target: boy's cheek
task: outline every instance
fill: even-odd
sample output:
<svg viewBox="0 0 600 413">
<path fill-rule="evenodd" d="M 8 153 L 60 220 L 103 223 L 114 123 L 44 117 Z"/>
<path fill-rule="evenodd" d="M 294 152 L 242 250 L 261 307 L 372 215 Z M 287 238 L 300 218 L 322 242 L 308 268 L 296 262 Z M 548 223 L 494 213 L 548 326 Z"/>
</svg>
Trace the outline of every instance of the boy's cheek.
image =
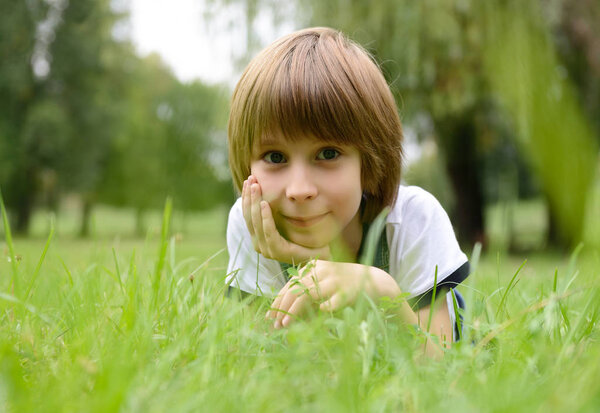
<svg viewBox="0 0 600 413">
<path fill-rule="evenodd" d="M 276 204 L 277 197 L 275 193 L 271 191 L 263 189 L 262 192 L 262 199 L 268 202 L 272 209 L 274 214 L 275 214 L 276 210 L 278 210 L 277 203 Z"/>
<path fill-rule="evenodd" d="M 276 228 L 280 235 L 284 237 L 285 239 L 289 240 L 289 235 L 285 229 L 285 227 L 281 222 L 281 220 L 277 219 L 275 219 L 275 224 Z"/>
<path fill-rule="evenodd" d="M 278 193 L 277 188 L 273 186 L 270 182 L 265 180 L 261 181 L 259 179 L 259 183 L 261 188 L 262 199 L 268 202 L 273 210 L 274 215 L 278 209 Z"/>
<path fill-rule="evenodd" d="M 276 189 L 278 184 L 276 180 L 267 173 L 260 168 L 255 166 L 251 168 L 251 174 L 255 177 L 259 184 L 261 189 L 262 199 L 265 200 L 271 204 L 276 199 L 277 195 L 277 191 Z"/>
</svg>

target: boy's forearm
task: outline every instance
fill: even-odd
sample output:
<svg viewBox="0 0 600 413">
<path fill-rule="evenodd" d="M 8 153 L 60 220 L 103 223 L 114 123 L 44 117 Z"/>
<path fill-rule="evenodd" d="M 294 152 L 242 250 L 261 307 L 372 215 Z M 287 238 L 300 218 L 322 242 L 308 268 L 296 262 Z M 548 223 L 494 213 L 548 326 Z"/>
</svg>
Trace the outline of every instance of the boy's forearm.
<svg viewBox="0 0 600 413">
<path fill-rule="evenodd" d="M 371 284 L 375 291 L 375 295 L 380 298 L 387 297 L 394 301 L 402 292 L 399 286 L 390 274 L 376 267 L 369 267 L 369 273 L 371 276 Z M 418 318 L 416 314 L 412 309 L 406 300 L 403 300 L 397 310 L 401 320 L 406 323 L 418 325 Z"/>
<path fill-rule="evenodd" d="M 429 306 L 415 312 L 410 306 L 406 300 L 402 300 L 399 306 L 395 310 L 398 315 L 401 322 L 417 326 L 426 329 L 429 321 Z M 373 270 L 383 272 L 386 276 L 380 273 L 379 280 L 385 280 L 379 283 L 375 282 L 374 277 L 372 277 L 373 283 L 379 297 L 388 297 L 393 300 L 397 298 L 402 292 L 400 288 L 391 275 L 376 267 L 371 267 Z M 448 329 L 451 322 L 446 306 L 442 305 L 434 308 L 430 328 L 431 332 L 442 340 L 446 335 L 444 332 Z M 440 347 L 429 338 L 427 338 L 423 346 L 424 351 L 427 356 L 439 358 L 443 353 Z M 435 333 L 439 330 L 439 334 Z"/>
</svg>

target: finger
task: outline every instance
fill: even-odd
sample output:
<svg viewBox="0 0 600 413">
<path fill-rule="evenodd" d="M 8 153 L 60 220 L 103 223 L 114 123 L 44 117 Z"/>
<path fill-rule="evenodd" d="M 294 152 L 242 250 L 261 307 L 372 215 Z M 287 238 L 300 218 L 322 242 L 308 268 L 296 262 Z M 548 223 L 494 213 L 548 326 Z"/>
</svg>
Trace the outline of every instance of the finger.
<svg viewBox="0 0 600 413">
<path fill-rule="evenodd" d="M 250 179 L 249 179 L 244 182 L 242 202 L 243 213 L 245 222 L 251 237 L 252 244 L 256 252 L 262 253 L 260 246 L 257 240 L 256 233 L 253 222 L 252 223 L 251 208 Z"/>
<path fill-rule="evenodd" d="M 335 280 L 327 279 L 323 281 L 319 281 L 316 276 L 313 276 L 302 279 L 302 283 L 300 285 L 300 279 L 295 277 L 283 287 L 271 305 L 269 311 L 267 311 L 266 318 L 277 318 L 277 315 L 281 313 L 283 319 L 286 314 L 279 311 L 282 300 L 291 288 L 297 294 L 301 288 L 304 295 L 308 294 L 314 300 L 319 302 L 332 296 L 337 290 Z"/>
<path fill-rule="evenodd" d="M 319 301 L 328 298 L 336 292 L 337 281 L 333 277 L 328 277 L 327 266 L 319 265 L 318 261 L 314 260 L 309 262 L 298 270 L 300 276 L 300 280 L 307 289 L 307 291 L 314 300 Z"/>
<path fill-rule="evenodd" d="M 297 297 L 290 307 L 287 314 L 283 317 L 281 324 L 283 327 L 287 327 L 293 320 L 293 318 L 297 318 L 301 316 L 306 310 L 309 306 L 312 301 L 310 297 L 306 294 Z"/>
<path fill-rule="evenodd" d="M 285 248 L 278 248 L 278 246 L 285 245 L 289 244 L 289 242 L 283 238 L 277 229 L 274 220 L 272 212 L 269 203 L 264 200 L 260 202 L 262 217 L 262 226 L 265 242 L 271 250 L 285 250 Z M 280 260 L 285 258 L 280 256 L 276 252 L 276 254 Z"/>
<path fill-rule="evenodd" d="M 329 312 L 336 311 L 344 307 L 345 303 L 344 295 L 341 293 L 335 293 L 334 295 L 324 302 L 320 304 L 319 308 L 323 311 L 327 311 Z"/>
<path fill-rule="evenodd" d="M 244 219 L 251 235 L 254 237 L 254 230 L 252 222 L 251 213 L 251 202 L 250 191 L 249 186 L 250 188 L 249 180 L 245 180 L 243 184 L 242 193 L 242 207 Z"/>
<path fill-rule="evenodd" d="M 262 216 L 260 206 L 260 202 L 262 198 L 260 194 L 260 186 L 256 183 L 250 185 L 251 199 L 251 218 L 257 240 L 262 252 L 264 252 L 263 248 L 266 244 L 263 231 L 262 224 Z"/>
<path fill-rule="evenodd" d="M 312 286 L 307 288 L 308 293 L 314 301 L 321 301 L 326 300 L 333 296 L 337 291 L 336 287 L 335 289 L 336 282 L 333 280 L 316 281 Z"/>
<path fill-rule="evenodd" d="M 287 283 L 279 292 L 278 294 L 271 305 L 269 310 L 267 313 L 266 317 L 269 318 L 274 318 L 276 317 L 277 309 L 279 308 L 279 304 L 286 293 L 289 287 L 289 283 Z"/>
<path fill-rule="evenodd" d="M 301 278 L 307 278 L 311 277 L 313 278 L 317 276 L 317 265 L 318 263 L 316 259 L 312 259 L 301 266 L 299 267 L 298 272 Z"/>
<path fill-rule="evenodd" d="M 284 296 L 283 296 L 279 305 L 274 326 L 280 329 L 282 320 L 287 314 L 291 306 L 298 297 L 305 294 L 305 287 L 297 282 L 296 284 L 292 284 Z"/>
<path fill-rule="evenodd" d="M 267 314 L 271 318 L 276 318 L 278 312 L 280 307 L 281 302 L 286 295 L 289 289 L 296 286 L 297 280 L 296 276 L 289 281 L 282 287 L 271 305 L 270 309 Z"/>
<path fill-rule="evenodd" d="M 252 241 L 252 245 L 256 251 L 256 252 L 260 252 L 260 248 L 256 240 L 256 236 L 252 222 L 251 208 L 250 187 L 250 179 L 246 179 L 242 187 L 242 213 L 244 216 L 244 221 L 246 221 L 246 226 L 250 235 Z"/>
</svg>

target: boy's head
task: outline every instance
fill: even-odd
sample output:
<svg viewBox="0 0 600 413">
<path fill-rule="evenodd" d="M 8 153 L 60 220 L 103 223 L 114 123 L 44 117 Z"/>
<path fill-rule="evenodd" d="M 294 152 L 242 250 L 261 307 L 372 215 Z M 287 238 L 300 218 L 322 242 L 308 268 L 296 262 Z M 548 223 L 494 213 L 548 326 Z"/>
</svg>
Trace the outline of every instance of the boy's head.
<svg viewBox="0 0 600 413">
<path fill-rule="evenodd" d="M 250 160 L 254 144 L 270 137 L 280 137 L 293 141 L 301 137 L 312 136 L 323 141 L 355 146 L 361 155 L 361 185 L 365 200 L 362 222 L 369 222 L 385 207 L 394 203 L 400 179 L 402 130 L 394 99 L 380 70 L 365 50 L 339 32 L 328 28 L 310 28 L 295 32 L 280 39 L 265 49 L 252 60 L 243 74 L 233 94 L 228 130 L 229 140 L 229 160 L 235 186 L 240 191 L 242 183 L 250 174 Z"/>
</svg>

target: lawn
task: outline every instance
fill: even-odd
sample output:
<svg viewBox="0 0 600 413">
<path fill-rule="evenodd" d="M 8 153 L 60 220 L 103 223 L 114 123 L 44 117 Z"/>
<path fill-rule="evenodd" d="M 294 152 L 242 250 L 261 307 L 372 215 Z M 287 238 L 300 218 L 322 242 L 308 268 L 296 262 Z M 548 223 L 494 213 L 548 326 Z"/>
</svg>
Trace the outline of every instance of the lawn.
<svg viewBox="0 0 600 413">
<path fill-rule="evenodd" d="M 43 216 L 37 216 L 32 238 L 13 240 L 17 262 L 11 262 L 8 243 L 0 243 L 0 410 L 17 412 L 36 411 L 352 411 L 597 411 L 600 407 L 600 292 L 598 281 L 600 259 L 596 251 L 579 250 L 567 256 L 545 253 L 511 256 L 499 251 L 481 255 L 467 251 L 476 269 L 461 289 L 469 305 L 464 317 L 465 336 L 439 360 L 428 360 L 420 355 L 420 346 L 425 334 L 395 320 L 387 302 L 378 307 L 366 299 L 336 314 L 317 314 L 308 322 L 294 323 L 290 329 L 274 331 L 264 317 L 270 301 L 241 302 L 223 297 L 226 262 L 224 231 L 226 213 L 222 210 L 186 217 L 174 215 L 168 235 L 161 232 L 160 215 L 149 219 L 147 238 L 109 235 L 129 225 L 112 210 L 96 214 L 94 238 L 82 241 L 69 234 L 67 222 L 60 221 L 42 262 L 49 226 Z"/>
</svg>

